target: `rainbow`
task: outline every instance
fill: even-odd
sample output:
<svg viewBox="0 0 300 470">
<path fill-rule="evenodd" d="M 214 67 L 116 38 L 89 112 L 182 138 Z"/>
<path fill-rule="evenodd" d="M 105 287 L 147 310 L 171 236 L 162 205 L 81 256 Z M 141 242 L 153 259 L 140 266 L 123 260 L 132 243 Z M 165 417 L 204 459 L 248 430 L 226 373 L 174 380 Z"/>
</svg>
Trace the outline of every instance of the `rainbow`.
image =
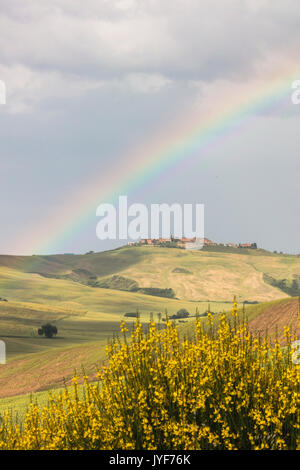
<svg viewBox="0 0 300 470">
<path fill-rule="evenodd" d="M 57 209 L 43 220 L 38 227 L 31 228 L 27 233 L 23 233 L 20 239 L 13 241 L 12 249 L 21 253 L 52 253 L 75 234 L 94 218 L 96 228 L 96 207 L 103 202 L 115 202 L 119 195 L 130 195 L 140 187 L 154 182 L 160 177 L 175 168 L 187 162 L 190 156 L 219 140 L 223 136 L 238 129 L 252 117 L 279 104 L 292 94 L 291 83 L 298 77 L 293 73 L 288 73 L 282 78 L 260 82 L 254 86 L 249 84 L 241 90 L 214 103 L 205 114 L 190 110 L 142 144 L 119 159 L 118 167 L 94 173 L 81 187 L 74 189 Z"/>
</svg>

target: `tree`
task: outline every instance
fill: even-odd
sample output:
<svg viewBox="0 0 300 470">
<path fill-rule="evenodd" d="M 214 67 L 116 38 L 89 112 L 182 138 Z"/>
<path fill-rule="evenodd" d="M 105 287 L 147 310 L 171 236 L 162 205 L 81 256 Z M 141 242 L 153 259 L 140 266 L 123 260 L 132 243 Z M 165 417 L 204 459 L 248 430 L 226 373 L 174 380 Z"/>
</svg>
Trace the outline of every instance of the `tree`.
<svg viewBox="0 0 300 470">
<path fill-rule="evenodd" d="M 38 329 L 38 334 L 41 336 L 45 335 L 45 337 L 50 338 L 51 338 L 56 335 L 57 335 L 58 331 L 56 326 L 49 323 L 42 325 L 42 327 Z"/>
<path fill-rule="evenodd" d="M 185 309 L 183 308 L 179 310 L 178 310 L 177 314 L 176 314 L 178 318 L 185 318 L 189 316 L 189 312 Z"/>
<path fill-rule="evenodd" d="M 178 310 L 176 314 L 171 316 L 170 319 L 178 319 L 187 318 L 189 316 L 189 312 L 185 309 L 183 308 L 179 310 Z"/>
</svg>

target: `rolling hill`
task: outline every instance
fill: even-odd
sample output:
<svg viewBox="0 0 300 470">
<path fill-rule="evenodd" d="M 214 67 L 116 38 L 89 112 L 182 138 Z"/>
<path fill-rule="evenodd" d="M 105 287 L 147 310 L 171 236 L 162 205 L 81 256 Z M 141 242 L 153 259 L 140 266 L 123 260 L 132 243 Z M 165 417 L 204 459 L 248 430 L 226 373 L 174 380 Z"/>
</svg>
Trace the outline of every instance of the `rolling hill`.
<svg viewBox="0 0 300 470">
<path fill-rule="evenodd" d="M 214 251 L 190 251 L 174 248 L 126 246 L 112 251 L 82 255 L 61 255 L 24 257 L 0 255 L 0 339 L 5 341 L 7 349 L 7 365 L 0 365 L 0 397 L 7 397 L 45 390 L 62 385 L 64 379 L 69 382 L 75 370 L 83 367 L 93 377 L 104 356 L 104 351 L 108 338 L 118 334 L 124 314 L 139 311 L 142 322 L 148 322 L 151 315 L 156 319 L 166 311 L 171 315 L 184 307 L 194 316 L 197 309 L 200 314 L 205 312 L 209 305 L 212 312 L 216 313 L 230 310 L 232 298 L 236 295 L 240 304 L 245 301 L 260 304 L 247 306 L 252 331 L 262 330 L 269 325 L 288 323 L 295 325 L 295 302 L 291 297 L 291 289 L 298 290 L 300 274 L 300 257 L 288 255 L 271 254 L 262 250 Z M 44 323 L 50 321 L 58 326 L 58 337 L 51 339 L 37 336 L 37 329 Z M 189 323 L 181 325 L 183 332 L 189 328 Z M 128 326 L 132 325 L 134 318 L 126 319 Z M 187 322 L 195 321 L 192 316 Z"/>
<path fill-rule="evenodd" d="M 230 301 L 234 292 L 240 301 L 266 301 L 291 295 L 286 285 L 294 283 L 295 295 L 300 294 L 300 256 L 274 254 L 261 250 L 236 250 L 236 253 L 231 251 L 191 251 L 173 248 L 126 246 L 116 250 L 82 255 L 61 255 L 22 257 L 0 256 L 0 295 L 13 296 L 15 301 L 20 289 L 24 291 L 24 281 L 29 285 L 37 282 L 41 282 L 41 278 L 75 282 L 95 288 L 104 280 L 108 281 L 116 274 L 131 283 L 137 283 L 140 288 L 172 288 L 179 299 L 196 301 L 203 300 Z M 9 279 L 12 272 L 20 272 L 18 282 L 14 279 L 12 287 Z M 24 300 L 22 296 L 19 300 Z"/>
</svg>

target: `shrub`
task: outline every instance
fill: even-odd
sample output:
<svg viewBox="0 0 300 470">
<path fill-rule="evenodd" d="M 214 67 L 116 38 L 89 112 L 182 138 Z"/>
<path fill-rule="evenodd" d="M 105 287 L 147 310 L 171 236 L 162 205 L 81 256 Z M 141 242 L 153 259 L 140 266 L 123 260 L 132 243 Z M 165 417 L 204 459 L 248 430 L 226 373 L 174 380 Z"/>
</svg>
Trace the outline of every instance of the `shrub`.
<svg viewBox="0 0 300 470">
<path fill-rule="evenodd" d="M 161 297 L 171 298 L 175 298 L 175 291 L 171 288 L 166 288 L 146 287 L 142 287 L 144 288 L 139 288 L 138 291 L 142 293 L 147 295 L 151 295 Z"/>
<path fill-rule="evenodd" d="M 45 337 L 50 338 L 51 338 L 56 335 L 58 331 L 56 326 L 49 323 L 42 325 L 42 327 L 38 329 L 38 333 L 40 336 L 45 335 Z"/>
<path fill-rule="evenodd" d="M 183 309 L 178 310 L 176 314 L 171 316 L 170 315 L 170 319 L 179 319 L 186 318 L 190 315 L 188 311 L 186 309 L 182 308 Z"/>
</svg>

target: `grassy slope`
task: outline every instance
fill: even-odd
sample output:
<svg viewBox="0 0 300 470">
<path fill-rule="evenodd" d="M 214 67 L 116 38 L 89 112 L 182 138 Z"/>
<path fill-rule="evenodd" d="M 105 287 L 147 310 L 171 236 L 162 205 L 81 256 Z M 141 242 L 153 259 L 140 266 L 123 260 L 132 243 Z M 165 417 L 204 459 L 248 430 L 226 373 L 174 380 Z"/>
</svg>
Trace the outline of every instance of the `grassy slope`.
<svg viewBox="0 0 300 470">
<path fill-rule="evenodd" d="M 0 365 L 0 396 L 4 397 L 43 390 L 61 384 L 64 379 L 69 380 L 72 376 L 75 369 L 84 365 L 90 375 L 96 372 L 96 365 L 104 357 L 104 348 L 108 338 L 118 334 L 120 330 L 120 322 L 125 312 L 134 312 L 138 307 L 143 321 L 149 321 L 150 312 L 159 313 L 167 309 L 170 314 L 175 313 L 180 308 L 186 308 L 193 314 L 197 305 L 200 312 L 207 308 L 207 303 L 199 303 L 147 296 L 142 294 L 91 288 L 81 284 L 70 281 L 44 278 L 36 274 L 31 274 L 2 267 L 0 271 L 1 281 L 1 295 L 9 298 L 9 302 L 0 302 L 0 338 L 6 342 L 8 360 L 6 365 Z M 36 335 L 37 328 L 45 321 L 54 322 L 58 327 L 59 334 L 56 338 L 48 339 Z M 225 306 L 217 303 L 211 306 L 220 310 Z M 130 326 L 134 320 L 128 318 L 127 322 Z"/>
<path fill-rule="evenodd" d="M 138 308 L 142 310 L 151 311 L 160 311 L 166 308 L 170 308 L 172 312 L 177 306 L 196 305 L 185 298 L 180 302 L 176 300 L 123 291 L 118 291 L 107 289 L 94 288 L 75 282 L 69 280 L 53 279 L 46 278 L 37 274 L 25 273 L 7 268 L 0 267 L 0 296 L 10 299 L 8 303 L 0 303 L 5 309 L 11 301 L 37 303 L 53 307 L 58 307 L 66 311 L 71 315 L 75 314 L 81 316 L 87 313 L 92 314 L 96 312 L 102 314 L 111 314 L 120 316 L 129 311 L 134 311 Z"/>
<path fill-rule="evenodd" d="M 15 357 L 5 365 L 0 365 L 0 397 L 2 398 L 46 390 L 60 386 L 65 383 L 69 383 L 76 372 L 82 374 L 83 370 L 91 377 L 95 377 L 98 369 L 101 365 L 105 357 L 105 346 L 107 342 L 107 337 L 101 341 L 92 342 L 70 347 L 52 349 L 38 353 L 24 355 Z"/>
<path fill-rule="evenodd" d="M 64 391 L 66 387 L 60 387 L 53 390 L 49 390 L 41 392 L 23 394 L 23 395 L 14 396 L 0 399 L 0 416 L 4 414 L 7 411 L 9 411 L 13 419 L 15 419 L 19 422 L 23 422 L 27 411 L 29 407 L 30 403 L 35 403 L 39 405 L 39 407 L 47 406 L 49 399 L 49 394 L 57 397 L 59 393 Z M 79 384 L 79 396 L 83 396 L 83 386 Z M 67 388 L 72 394 L 73 387 L 71 386 L 67 386 Z"/>
<path fill-rule="evenodd" d="M 233 292 L 240 301 L 247 300 L 267 301 L 278 298 L 284 298 L 286 294 L 264 282 L 263 277 L 264 272 L 276 278 L 290 278 L 300 274 L 300 258 L 296 257 L 280 255 L 258 254 L 250 251 L 244 254 L 239 254 L 198 251 L 194 252 L 174 249 L 144 248 L 149 251 L 150 255 L 140 260 L 138 264 L 129 266 L 121 275 L 137 280 L 141 286 L 166 287 L 172 287 L 178 297 L 197 300 L 231 300 Z M 173 272 L 177 267 L 187 269 L 191 274 Z"/>
<path fill-rule="evenodd" d="M 263 273 L 268 274 L 277 279 L 291 278 L 295 275 L 300 275 L 300 257 L 285 255 L 275 255 L 262 251 L 247 250 L 235 252 L 189 251 L 175 249 L 148 247 L 124 247 L 117 250 L 87 255 L 66 255 L 19 257 L 0 256 L 0 267 L 16 269 L 23 272 L 38 273 L 49 275 L 67 276 L 86 282 L 89 276 L 95 276 L 99 279 L 115 274 L 121 275 L 137 281 L 141 287 L 173 288 L 179 298 L 189 300 L 231 300 L 233 292 L 241 299 L 264 301 L 287 296 L 283 292 L 264 282 Z M 173 272 L 177 267 L 190 271 L 190 273 Z M 4 294 L 9 295 L 11 291 L 4 283 Z M 16 288 L 22 289 L 22 284 Z M 2 286 L 0 277 L 0 291 Z"/>
<path fill-rule="evenodd" d="M 22 273 L 6 268 L 0 268 L 1 290 L 9 298 L 9 302 L 0 302 L 0 338 L 4 339 L 6 343 L 9 357 L 20 354 L 38 351 L 45 348 L 45 338 L 31 336 L 44 321 L 56 322 L 59 332 L 59 337 L 47 343 L 47 347 L 77 344 L 83 341 L 89 341 L 101 339 L 103 331 L 106 337 L 114 331 L 119 329 L 120 320 L 126 312 L 134 312 L 139 308 L 142 320 L 148 320 L 151 312 L 155 314 L 168 310 L 169 314 L 173 314 L 181 308 L 185 308 L 193 315 L 197 306 L 200 313 L 207 308 L 207 302 L 194 302 L 156 297 L 143 294 L 94 288 L 70 281 L 43 278 L 35 274 Z M 211 303 L 211 308 L 215 311 L 221 311 L 228 305 L 224 303 Z"/>
</svg>

